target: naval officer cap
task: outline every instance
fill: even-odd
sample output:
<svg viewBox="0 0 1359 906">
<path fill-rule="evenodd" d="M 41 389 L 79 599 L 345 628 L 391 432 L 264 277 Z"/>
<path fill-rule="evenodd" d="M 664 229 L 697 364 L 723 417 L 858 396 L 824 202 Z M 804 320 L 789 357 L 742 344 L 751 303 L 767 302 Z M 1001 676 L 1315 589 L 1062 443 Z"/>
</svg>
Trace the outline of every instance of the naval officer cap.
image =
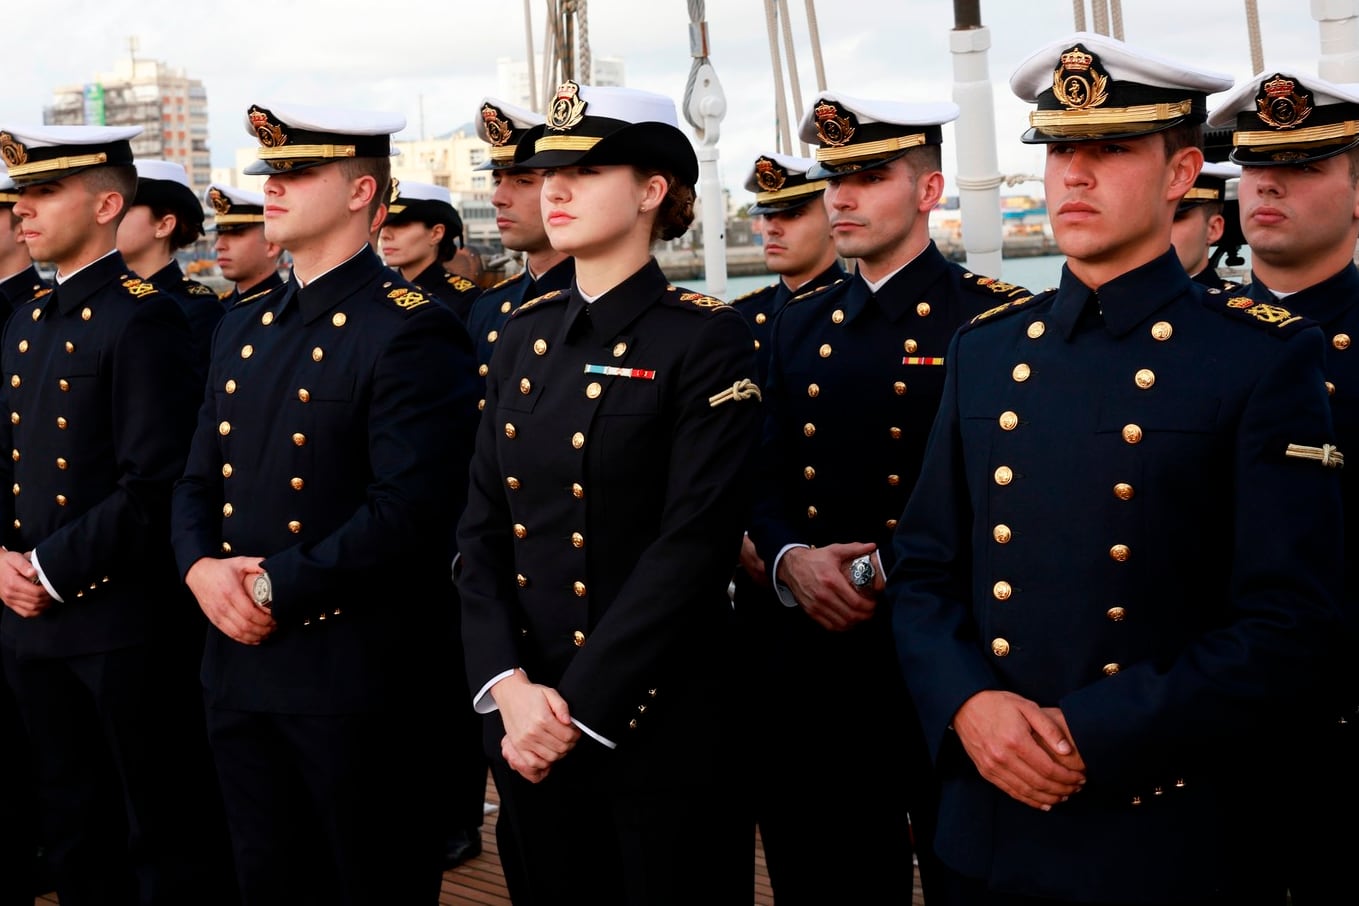
<svg viewBox="0 0 1359 906">
<path fill-rule="evenodd" d="M 1228 159 L 1243 166 L 1269 166 L 1305 163 L 1332 157 L 1359 145 L 1359 85 L 1332 83 L 1313 76 L 1299 77 L 1283 73 L 1258 75 L 1236 87 L 1214 110 L 1208 121 L 1211 126 L 1234 126 L 1233 147 Z"/>
<path fill-rule="evenodd" d="M 809 106 L 799 126 L 799 139 L 818 146 L 814 164 L 806 175 L 812 180 L 851 174 L 883 165 L 906 154 L 913 147 L 942 144 L 942 125 L 958 118 L 960 111 L 957 105 L 950 102 L 920 103 L 855 98 L 838 92 L 821 92 Z"/>
<path fill-rule="evenodd" d="M 136 193 L 130 205 L 143 205 L 156 210 L 169 211 L 175 214 L 177 221 L 195 236 L 201 234 L 204 218 L 203 208 L 190 185 L 185 168 L 180 164 L 163 160 L 149 159 L 136 159 L 134 163 L 138 178 Z"/>
<path fill-rule="evenodd" d="M 478 137 L 491 146 L 488 159 L 474 169 L 481 170 L 500 170 L 516 168 L 515 155 L 518 145 L 530 129 L 545 122 L 545 117 L 533 111 L 487 96 L 479 105 L 476 126 Z"/>
<path fill-rule="evenodd" d="M 0 155 L 12 180 L 20 188 L 58 181 L 70 175 L 99 166 L 131 165 L 134 159 L 129 141 L 144 131 L 140 126 L 44 126 L 0 126 Z"/>
<path fill-rule="evenodd" d="M 551 168 L 587 165 L 629 165 L 672 173 L 678 182 L 692 187 L 698 180 L 698 161 L 690 141 L 679 128 L 674 100 L 663 95 L 629 88 L 583 85 L 569 79 L 557 88 L 544 123 L 529 130 L 516 149 L 515 166 L 530 168 Z"/>
<path fill-rule="evenodd" d="M 0 172 L 0 206 L 8 207 L 14 205 L 19 199 L 16 185 L 10 177 L 4 172 Z"/>
<path fill-rule="evenodd" d="M 406 127 L 405 116 L 385 112 L 284 103 L 251 105 L 245 117 L 247 132 L 259 141 L 258 159 L 243 170 L 247 175 L 267 175 L 292 172 L 348 158 L 388 158 L 393 152 L 390 136 Z"/>
<path fill-rule="evenodd" d="M 1117 39 L 1082 31 L 1042 48 L 1023 61 L 1011 76 L 1010 85 L 1015 96 L 1038 106 L 1029 116 L 1031 126 L 1020 139 L 1027 144 L 1132 138 L 1161 132 L 1182 124 L 1199 125 L 1207 118 L 1207 95 L 1231 88 L 1232 78 L 1219 73 L 1202 70 L 1137 49 Z"/>
<path fill-rule="evenodd" d="M 448 235 L 456 238 L 461 237 L 463 226 L 460 216 L 452 204 L 450 189 L 429 183 L 393 180 L 395 187 L 393 196 L 389 204 L 385 224 L 395 226 L 412 222 L 420 222 L 430 226 L 441 223 L 446 227 Z"/>
<path fill-rule="evenodd" d="M 213 212 L 215 230 L 220 233 L 238 232 L 264 222 L 263 210 L 266 198 L 260 193 L 218 183 L 211 183 L 205 194 L 205 199 Z"/>
<path fill-rule="evenodd" d="M 807 171 L 816 164 L 814 159 L 772 153 L 759 156 L 755 162 L 751 173 L 745 183 L 745 188 L 756 194 L 756 200 L 747 211 L 753 216 L 780 213 L 797 209 L 820 197 L 826 186 L 826 180 L 808 180 Z"/>
<path fill-rule="evenodd" d="M 1205 162 L 1193 186 L 1185 195 L 1178 206 L 1177 213 L 1182 213 L 1195 206 L 1216 202 L 1221 203 L 1236 200 L 1237 183 L 1241 173 L 1241 166 L 1228 162 Z"/>
</svg>

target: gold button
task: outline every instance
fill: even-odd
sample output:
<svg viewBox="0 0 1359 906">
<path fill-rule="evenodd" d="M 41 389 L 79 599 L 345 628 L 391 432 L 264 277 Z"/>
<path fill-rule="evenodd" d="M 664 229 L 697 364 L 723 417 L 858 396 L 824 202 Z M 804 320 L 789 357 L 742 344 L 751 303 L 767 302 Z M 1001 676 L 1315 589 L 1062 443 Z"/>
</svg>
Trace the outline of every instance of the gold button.
<svg viewBox="0 0 1359 906">
<path fill-rule="evenodd" d="M 253 354 L 253 345 L 247 344 L 241 348 L 240 354 L 241 358 L 246 359 L 250 358 Z"/>
<path fill-rule="evenodd" d="M 484 410 L 486 402 L 484 398 L 478 400 L 477 408 L 479 412 Z"/>
<path fill-rule="evenodd" d="M 507 438 L 512 439 L 516 437 L 517 432 L 515 426 L 511 423 L 507 422 L 504 427 L 504 433 Z"/>
<path fill-rule="evenodd" d="M 815 383 L 808 384 L 807 393 L 810 398 L 818 398 L 820 391 L 819 385 Z"/>
<path fill-rule="evenodd" d="M 58 385 L 60 390 L 64 392 L 69 392 L 70 388 L 70 384 L 69 381 L 63 378 L 64 379 L 59 379 Z"/>
<path fill-rule="evenodd" d="M 1349 348 L 1351 344 L 1351 337 L 1345 333 L 1339 333 L 1334 336 L 1332 340 L 1333 347 L 1338 350 L 1344 350 Z"/>
<path fill-rule="evenodd" d="M 21 492 L 21 487 L 19 483 L 15 483 L 12 487 L 12 492 L 14 496 L 18 496 Z"/>
<path fill-rule="evenodd" d="M 68 420 L 64 417 L 57 417 L 56 423 L 59 429 L 65 430 L 68 426 Z"/>
<path fill-rule="evenodd" d="M 302 525 L 299 521 L 294 520 L 289 522 L 287 527 L 290 532 L 294 534 L 300 533 Z"/>
<path fill-rule="evenodd" d="M 299 491 L 303 489 L 305 485 L 304 480 L 300 477 L 293 477 L 289 483 L 292 489 Z"/>
<path fill-rule="evenodd" d="M 578 597 L 582 597 L 586 596 L 587 590 L 583 582 L 577 581 L 573 583 L 573 588 L 574 594 Z"/>
<path fill-rule="evenodd" d="M 92 316 L 92 309 L 88 307 L 84 307 L 81 312 L 81 319 L 85 321 L 91 320 Z"/>
<path fill-rule="evenodd" d="M 818 509 L 814 506 L 809 506 L 807 509 L 807 517 L 810 519 L 815 519 L 818 514 Z"/>
<path fill-rule="evenodd" d="M 805 424 L 803 430 L 806 437 L 810 438 L 814 436 L 816 432 L 815 424 L 809 422 Z"/>
<path fill-rule="evenodd" d="M 321 362 L 324 357 L 324 350 L 319 346 L 312 349 L 311 356 L 314 362 Z"/>
<path fill-rule="evenodd" d="M 19 462 L 21 458 L 20 452 L 17 448 L 13 449 L 11 454 L 13 462 Z M 59 458 L 58 463 L 60 464 L 61 460 Z"/>
<path fill-rule="evenodd" d="M 221 468 L 221 473 L 224 478 L 231 478 L 234 470 L 232 464 L 224 462 Z"/>
<path fill-rule="evenodd" d="M 1031 375 L 1031 369 L 1029 365 L 1025 363 L 1020 363 L 1013 368 L 1012 373 L 1013 380 L 1021 383 L 1027 381 Z"/>
<path fill-rule="evenodd" d="M 1001 466 L 996 469 L 994 473 L 994 479 L 997 484 L 1003 486 L 1009 485 L 1013 480 L 1014 475 L 1012 469 L 1007 466 Z"/>
<path fill-rule="evenodd" d="M 341 312 L 337 312 L 332 317 L 332 324 L 336 327 L 341 327 L 345 325 L 347 321 L 347 317 L 345 313 Z"/>
<path fill-rule="evenodd" d="M 18 347 L 18 351 L 21 353 L 26 353 L 29 348 L 29 340 L 24 339 L 19 342 Z"/>
<path fill-rule="evenodd" d="M 831 356 L 832 352 L 832 347 L 828 344 L 823 344 L 819 350 L 820 357 L 827 358 Z"/>
<path fill-rule="evenodd" d="M 15 388 L 20 387 L 21 383 L 21 379 L 19 375 L 16 374 L 11 377 L 11 386 Z"/>
<path fill-rule="evenodd" d="M 228 380 L 225 384 L 224 389 L 227 394 L 234 394 L 237 388 L 237 384 L 235 380 Z"/>
<path fill-rule="evenodd" d="M 1144 390 L 1149 389 L 1154 385 L 1156 379 L 1154 372 L 1149 369 L 1140 369 L 1135 373 L 1134 380 L 1137 387 Z"/>
<path fill-rule="evenodd" d="M 1133 424 L 1129 424 L 1124 427 L 1122 431 L 1122 436 L 1125 441 L 1130 444 L 1138 444 L 1143 438 L 1143 432 L 1139 425 Z"/>
<path fill-rule="evenodd" d="M 512 490 L 517 490 L 522 486 L 518 478 L 509 475 L 506 480 L 507 486 Z"/>
<path fill-rule="evenodd" d="M 1133 486 L 1127 483 L 1119 483 L 1114 486 L 1113 492 L 1118 499 L 1125 501 L 1131 500 L 1134 496 L 1134 491 Z"/>
<path fill-rule="evenodd" d="M 999 424 L 1002 429 L 1006 431 L 1013 431 L 1017 426 L 1019 422 L 1017 414 L 1012 411 L 1007 411 L 1002 413 L 999 419 Z"/>
<path fill-rule="evenodd" d="M 1045 331 L 1045 323 L 1041 321 L 1036 321 L 1029 324 L 1026 332 L 1028 337 L 1032 339 L 1037 339 L 1044 335 Z"/>
<path fill-rule="evenodd" d="M 845 316 L 843 310 L 836 309 L 832 314 L 831 319 L 835 324 L 841 324 L 844 320 Z"/>
<path fill-rule="evenodd" d="M 573 642 L 576 647 L 582 647 L 586 639 L 585 633 L 577 629 L 572 636 Z"/>
<path fill-rule="evenodd" d="M 233 551 L 230 543 L 224 541 L 221 545 L 221 552 L 229 554 Z"/>
<path fill-rule="evenodd" d="M 1122 544 L 1116 544 L 1110 548 L 1109 552 L 1112 559 L 1118 562 L 1126 562 L 1130 556 L 1130 549 L 1128 545 Z"/>
<path fill-rule="evenodd" d="M 1330 396 L 1334 396 L 1336 388 L 1334 383 L 1330 381 L 1325 381 L 1325 386 L 1329 397 Z"/>
<path fill-rule="evenodd" d="M 888 519 L 885 523 L 886 528 L 889 530 L 894 530 L 898 524 L 898 520 L 894 519 Z"/>
<path fill-rule="evenodd" d="M 488 332 L 487 339 L 489 343 L 495 343 L 498 339 L 498 331 L 494 330 Z"/>
<path fill-rule="evenodd" d="M 1131 797 L 1130 804 L 1133 806 L 1140 806 L 1142 803 L 1142 797 L 1135 795 Z"/>
<path fill-rule="evenodd" d="M 272 311 L 265 311 L 261 316 L 261 323 L 266 326 L 271 325 L 276 317 Z"/>
<path fill-rule="evenodd" d="M 484 363 L 479 366 L 478 371 L 478 376 L 485 377 L 489 372 L 489 365 Z"/>
<path fill-rule="evenodd" d="M 16 518 L 13 522 L 13 526 L 16 530 L 21 528 L 21 521 Z"/>
<path fill-rule="evenodd" d="M 901 439 L 903 435 L 902 429 L 898 427 L 891 427 L 889 430 L 889 434 L 892 439 L 897 440 Z"/>
<path fill-rule="evenodd" d="M 767 315 L 764 313 L 758 313 L 755 317 L 755 323 L 759 325 L 763 325 L 767 320 Z"/>
<path fill-rule="evenodd" d="M 1110 608 L 1105 612 L 1108 619 L 1114 622 L 1122 622 L 1126 617 L 1126 611 L 1124 607 L 1119 606 L 1115 606 Z"/>
<path fill-rule="evenodd" d="M 544 355 L 548 349 L 548 345 L 544 339 L 536 339 L 533 345 L 534 353 L 540 356 Z"/>
<path fill-rule="evenodd" d="M 757 339 L 755 340 L 754 341 L 754 347 L 757 351 L 761 348 L 761 344 L 759 340 Z"/>
<path fill-rule="evenodd" d="M 583 486 L 578 483 L 572 483 L 572 495 L 577 499 L 583 499 L 584 493 Z"/>
<path fill-rule="evenodd" d="M 1011 650 L 1010 643 L 1003 638 L 997 638 L 992 641 L 991 648 L 994 655 L 998 657 L 1007 657 Z"/>
<path fill-rule="evenodd" d="M 73 354 L 75 351 L 75 347 L 74 343 L 70 341 L 66 341 L 65 345 L 65 351 L 69 354 Z"/>
<path fill-rule="evenodd" d="M 67 506 L 67 498 L 65 495 L 57 494 L 55 498 L 56 503 L 60 506 Z"/>
<path fill-rule="evenodd" d="M 59 470 L 66 470 L 69 466 L 69 461 L 61 456 L 56 459 L 56 464 Z M 16 454 L 15 458 L 16 462 L 18 458 Z"/>
<path fill-rule="evenodd" d="M 1118 673 L 1121 668 L 1119 664 L 1115 663 L 1105 664 L 1101 671 L 1107 676 L 1112 676 Z"/>
<path fill-rule="evenodd" d="M 222 513 L 224 517 L 232 517 L 234 510 L 234 508 L 232 504 L 228 502 L 223 505 L 222 509 Z"/>
<path fill-rule="evenodd" d="M 907 386 L 904 382 L 898 381 L 893 384 L 894 393 L 899 396 L 905 395 L 907 390 Z"/>
<path fill-rule="evenodd" d="M 527 530 L 524 525 L 515 523 L 513 527 L 513 533 L 516 538 L 522 540 L 527 536 Z"/>
<path fill-rule="evenodd" d="M 584 434 L 580 432 L 577 432 L 572 435 L 571 442 L 573 448 L 580 449 L 584 446 L 585 440 Z"/>
<path fill-rule="evenodd" d="M 571 536 L 571 542 L 572 546 L 578 549 L 583 548 L 584 543 L 584 539 L 582 534 L 578 532 L 573 532 Z"/>
<path fill-rule="evenodd" d="M 521 379 L 519 386 L 521 394 L 527 395 L 531 392 L 532 386 L 530 380 L 526 377 Z"/>
<path fill-rule="evenodd" d="M 590 399 L 596 399 L 602 394 L 602 385 L 598 382 L 591 382 L 586 389 L 586 396 Z"/>
<path fill-rule="evenodd" d="M 925 302 L 920 302 L 916 308 L 917 314 L 922 317 L 928 316 L 931 312 L 931 307 L 929 303 Z"/>
<path fill-rule="evenodd" d="M 1012 596 L 1013 590 L 1011 584 L 1003 580 L 995 583 L 993 587 L 993 594 L 996 599 L 1000 601 L 1006 601 Z"/>
<path fill-rule="evenodd" d="M 42 310 L 35 308 L 32 312 L 32 320 L 37 321 L 41 318 L 42 314 Z"/>
<path fill-rule="evenodd" d="M 638 721 L 634 718 L 629 720 L 628 727 L 630 729 L 636 729 L 638 725 Z"/>
<path fill-rule="evenodd" d="M 815 469 L 810 466 L 804 468 L 804 476 L 806 480 L 813 480 L 816 475 Z"/>
<path fill-rule="evenodd" d="M 1173 327 L 1169 322 L 1163 321 L 1159 321 L 1152 325 L 1150 330 L 1152 337 L 1158 341 L 1165 341 L 1171 338 L 1173 334 Z"/>
<path fill-rule="evenodd" d="M 301 447 L 306 445 L 307 441 L 306 436 L 301 433 L 296 433 L 292 435 L 292 440 L 295 446 Z"/>
<path fill-rule="evenodd" d="M 16 425 L 20 424 L 21 420 L 20 414 L 16 412 L 11 412 L 11 420 L 12 424 Z"/>
<path fill-rule="evenodd" d="M 620 358 L 627 352 L 627 343 L 619 341 L 613 348 L 612 353 L 615 358 Z"/>
<path fill-rule="evenodd" d="M 1007 525 L 1002 523 L 996 525 L 993 529 L 993 537 L 996 542 L 1000 544 L 1007 544 L 1012 540 L 1013 534 L 1012 529 Z"/>
<path fill-rule="evenodd" d="M 529 582 L 528 578 L 522 574 L 516 574 L 516 581 L 519 587 L 527 587 Z"/>
<path fill-rule="evenodd" d="M 904 343 L 904 349 L 906 353 L 913 354 L 917 352 L 919 347 L 918 342 L 914 339 L 907 339 Z"/>
<path fill-rule="evenodd" d="M 500 312 L 504 314 L 508 314 L 512 309 L 511 303 L 507 300 L 501 304 L 500 308 Z"/>
<path fill-rule="evenodd" d="M 889 474 L 887 477 L 887 481 L 888 485 L 894 487 L 899 486 L 900 482 L 900 476 L 895 474 Z"/>
<path fill-rule="evenodd" d="M 309 402 L 310 398 L 310 392 L 305 388 L 299 388 L 297 395 L 299 400 L 304 403 Z"/>
</svg>

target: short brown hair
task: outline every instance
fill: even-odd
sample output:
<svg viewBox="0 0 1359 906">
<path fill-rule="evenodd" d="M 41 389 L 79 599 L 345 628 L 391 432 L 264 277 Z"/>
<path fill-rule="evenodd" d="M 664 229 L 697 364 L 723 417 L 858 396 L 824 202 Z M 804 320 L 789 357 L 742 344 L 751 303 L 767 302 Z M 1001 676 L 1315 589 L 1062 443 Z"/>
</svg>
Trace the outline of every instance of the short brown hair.
<svg viewBox="0 0 1359 906">
<path fill-rule="evenodd" d="M 138 176 L 134 165 L 118 165 L 97 166 L 73 174 L 81 179 L 88 190 L 94 193 L 109 191 L 119 194 L 123 201 L 122 209 L 115 222 L 119 224 L 131 206 L 136 194 Z"/>
<path fill-rule="evenodd" d="M 1166 152 L 1167 159 L 1183 148 L 1190 147 L 1202 148 L 1204 143 L 1204 133 L 1202 123 L 1182 123 L 1160 132 Z"/>
<path fill-rule="evenodd" d="M 342 158 L 337 162 L 341 172 L 346 180 L 352 180 L 370 175 L 376 182 L 375 195 L 368 208 L 367 214 L 370 224 L 377 215 L 379 206 L 387 203 L 391 179 L 391 168 L 390 159 L 383 157 L 359 157 L 355 158 Z"/>
</svg>

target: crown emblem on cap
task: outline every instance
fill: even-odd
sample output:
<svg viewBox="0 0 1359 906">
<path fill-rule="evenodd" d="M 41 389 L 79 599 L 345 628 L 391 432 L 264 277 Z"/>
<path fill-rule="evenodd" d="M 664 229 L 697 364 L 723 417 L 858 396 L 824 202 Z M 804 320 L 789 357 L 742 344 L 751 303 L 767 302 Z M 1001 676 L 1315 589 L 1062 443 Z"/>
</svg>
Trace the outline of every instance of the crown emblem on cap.
<svg viewBox="0 0 1359 906">
<path fill-rule="evenodd" d="M 229 213 L 231 209 L 231 202 L 229 198 L 218 189 L 214 187 L 209 190 L 209 200 L 216 214 L 220 215 L 224 215 Z"/>
<path fill-rule="evenodd" d="M 20 166 L 28 162 L 27 149 L 23 144 L 14 139 L 9 132 L 0 132 L 0 156 L 8 167 Z"/>
<path fill-rule="evenodd" d="M 1267 125 L 1276 129 L 1292 129 L 1306 120 L 1313 112 L 1312 94 L 1298 83 L 1279 74 L 1262 83 L 1260 92 L 1256 96 L 1258 116 Z"/>
<path fill-rule="evenodd" d="M 391 205 L 396 203 L 400 195 L 399 182 L 399 178 L 391 177 L 388 198 L 388 204 Z"/>
<path fill-rule="evenodd" d="M 777 163 L 766 157 L 760 157 L 755 164 L 755 180 L 762 190 L 769 192 L 774 192 L 783 188 L 786 181 L 786 173 Z"/>
<path fill-rule="evenodd" d="M 248 117 L 251 124 L 261 145 L 268 148 L 280 147 L 288 143 L 289 138 L 282 128 L 283 124 L 269 111 L 253 105 L 248 110 Z"/>
<path fill-rule="evenodd" d="M 857 129 L 856 120 L 852 113 L 842 112 L 834 102 L 822 100 L 814 109 L 814 115 L 817 122 L 817 136 L 820 143 L 829 147 L 842 147 L 851 141 Z"/>
<path fill-rule="evenodd" d="M 556 131 L 568 131 L 580 123 L 588 103 L 579 98 L 580 85 L 572 80 L 568 80 L 558 87 L 547 118 L 547 128 Z"/>
<path fill-rule="evenodd" d="M 504 116 L 503 112 L 487 102 L 481 109 L 481 115 L 486 133 L 493 147 L 502 147 L 509 143 L 513 129 L 512 125 Z"/>
<path fill-rule="evenodd" d="M 1069 109 L 1084 109 L 1101 106 L 1107 101 L 1108 74 L 1102 70 L 1097 56 L 1078 44 L 1062 53 L 1053 74 L 1053 91 L 1056 98 Z"/>
</svg>

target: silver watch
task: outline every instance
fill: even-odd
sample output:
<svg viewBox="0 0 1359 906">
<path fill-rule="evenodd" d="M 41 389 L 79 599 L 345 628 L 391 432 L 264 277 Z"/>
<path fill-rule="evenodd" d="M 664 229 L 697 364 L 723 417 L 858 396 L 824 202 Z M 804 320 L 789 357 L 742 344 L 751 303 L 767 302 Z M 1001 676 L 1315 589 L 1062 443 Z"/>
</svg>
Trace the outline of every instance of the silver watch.
<svg viewBox="0 0 1359 906">
<path fill-rule="evenodd" d="M 857 588 L 864 588 L 872 585 L 876 572 L 869 555 L 865 555 L 852 560 L 850 568 L 850 578 L 853 585 Z"/>
<path fill-rule="evenodd" d="M 254 579 L 252 587 L 252 597 L 255 604 L 265 611 L 271 610 L 272 598 L 272 585 L 271 580 L 267 572 L 260 572 Z"/>
</svg>

